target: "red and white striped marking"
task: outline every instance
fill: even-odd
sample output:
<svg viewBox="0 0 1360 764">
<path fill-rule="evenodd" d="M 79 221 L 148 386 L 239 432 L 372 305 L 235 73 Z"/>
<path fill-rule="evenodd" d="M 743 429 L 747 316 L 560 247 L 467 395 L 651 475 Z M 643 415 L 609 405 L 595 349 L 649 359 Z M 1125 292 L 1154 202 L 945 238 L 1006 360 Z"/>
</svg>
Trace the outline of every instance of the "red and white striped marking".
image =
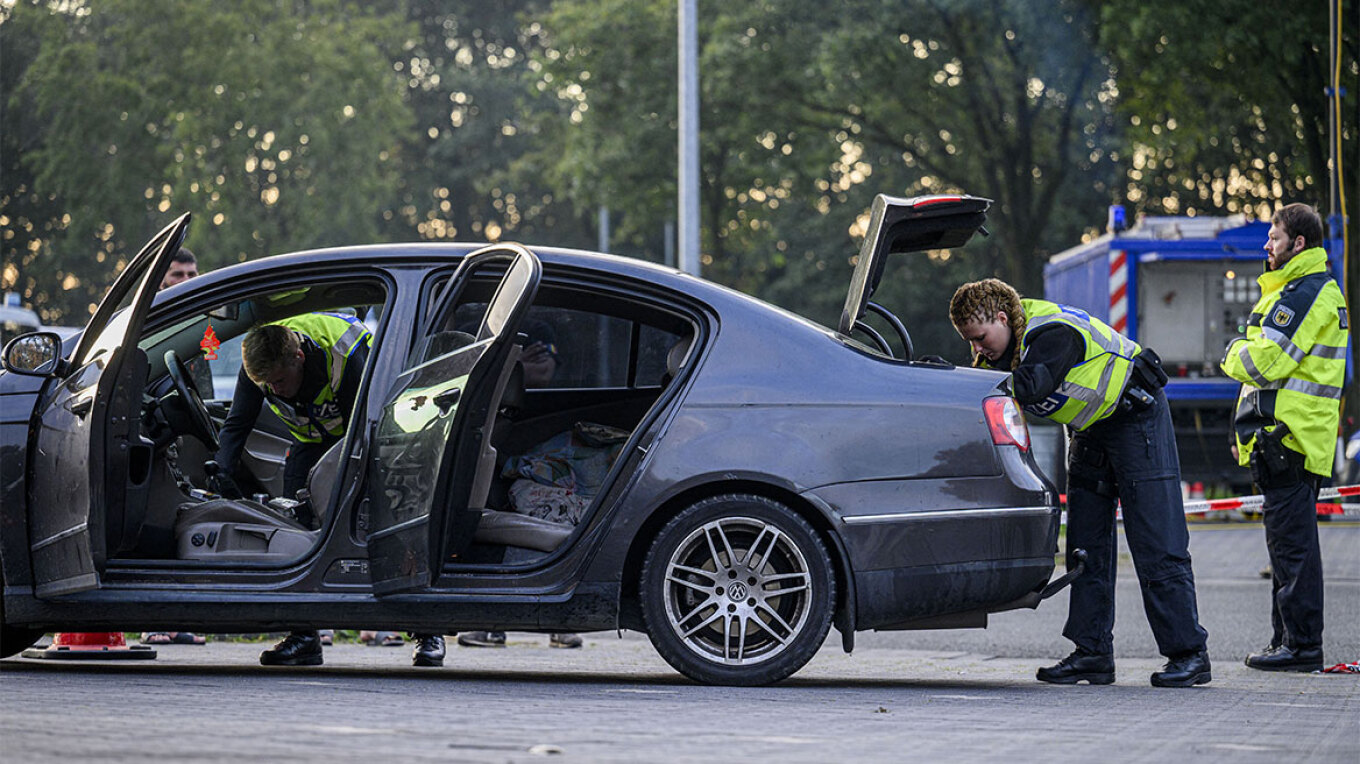
<svg viewBox="0 0 1360 764">
<path fill-rule="evenodd" d="M 1127 326 L 1127 284 L 1128 280 L 1127 255 L 1125 251 L 1112 249 L 1109 253 L 1110 262 L 1109 267 L 1109 302 L 1108 325 L 1118 332 L 1125 333 Z"/>
<path fill-rule="evenodd" d="M 1223 499 L 1192 501 L 1185 502 L 1185 514 L 1191 514 L 1243 510 L 1260 509 L 1263 504 L 1264 497 L 1259 495 L 1246 496 Z M 1345 497 L 1360 497 L 1360 485 L 1328 488 L 1322 489 L 1319 493 L 1318 502 Z"/>
</svg>

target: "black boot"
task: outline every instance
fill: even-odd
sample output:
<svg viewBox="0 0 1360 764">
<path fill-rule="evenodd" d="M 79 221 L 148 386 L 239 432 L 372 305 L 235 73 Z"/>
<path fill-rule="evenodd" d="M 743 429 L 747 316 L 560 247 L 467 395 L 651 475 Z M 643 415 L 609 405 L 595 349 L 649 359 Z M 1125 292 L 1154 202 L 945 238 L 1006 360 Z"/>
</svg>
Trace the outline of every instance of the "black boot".
<svg viewBox="0 0 1360 764">
<path fill-rule="evenodd" d="M 414 667 L 439 667 L 443 665 L 446 652 L 444 636 L 435 634 L 419 634 L 411 633 L 411 638 L 416 644 L 413 651 L 412 662 Z"/>
<path fill-rule="evenodd" d="M 260 664 L 268 666 L 314 666 L 323 664 L 322 644 L 319 633 L 315 631 L 299 631 L 290 633 L 285 639 L 260 654 Z"/>
<path fill-rule="evenodd" d="M 1151 675 L 1151 685 L 1158 687 L 1176 687 L 1181 688 L 1210 683 L 1211 679 L 1211 666 L 1206 650 L 1200 651 L 1168 661 L 1162 670 Z"/>
<path fill-rule="evenodd" d="M 1254 669 L 1270 671 L 1285 671 L 1306 672 L 1321 671 L 1324 662 L 1322 647 L 1291 648 L 1283 645 L 1269 647 L 1265 652 L 1250 654 L 1245 661 L 1245 665 Z"/>
<path fill-rule="evenodd" d="M 1078 649 L 1054 666 L 1040 668 L 1036 673 L 1036 679 L 1045 682 L 1059 684 L 1076 684 L 1082 681 L 1086 681 L 1093 685 L 1108 685 L 1115 681 L 1114 661 L 1112 656 L 1091 653 Z"/>
</svg>

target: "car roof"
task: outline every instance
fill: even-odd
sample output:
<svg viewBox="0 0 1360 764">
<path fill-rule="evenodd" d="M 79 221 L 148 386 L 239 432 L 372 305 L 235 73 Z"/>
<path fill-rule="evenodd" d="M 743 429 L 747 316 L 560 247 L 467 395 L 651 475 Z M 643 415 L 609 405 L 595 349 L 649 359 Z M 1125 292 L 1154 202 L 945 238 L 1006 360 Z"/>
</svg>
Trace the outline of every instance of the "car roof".
<svg viewBox="0 0 1360 764">
<path fill-rule="evenodd" d="M 303 269 L 323 263 L 328 266 L 429 267 L 455 263 L 465 255 L 490 245 L 485 243 L 413 242 L 405 243 L 355 245 L 307 250 L 262 257 L 212 270 L 162 291 L 158 298 L 165 299 L 185 289 L 204 288 L 282 266 Z M 695 299 L 714 307 L 734 308 L 741 304 L 750 309 L 772 311 L 821 331 L 831 331 L 814 321 L 739 291 L 667 266 L 635 258 L 568 248 L 525 245 L 550 269 L 579 269 L 605 273 L 639 281 Z"/>
</svg>

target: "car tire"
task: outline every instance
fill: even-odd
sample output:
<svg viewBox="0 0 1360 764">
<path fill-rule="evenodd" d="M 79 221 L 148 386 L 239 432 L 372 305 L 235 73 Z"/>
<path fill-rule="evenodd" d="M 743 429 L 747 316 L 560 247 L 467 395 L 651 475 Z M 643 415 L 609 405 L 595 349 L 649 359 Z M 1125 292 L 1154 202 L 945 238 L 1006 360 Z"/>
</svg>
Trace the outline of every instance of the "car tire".
<svg viewBox="0 0 1360 764">
<path fill-rule="evenodd" d="M 780 681 L 803 667 L 821 647 L 829 630 L 836 599 L 836 583 L 827 549 L 810 523 L 779 501 L 755 495 L 724 495 L 700 500 L 669 521 L 654 539 L 643 564 L 640 592 L 642 612 L 649 637 L 660 655 L 674 668 L 694 680 L 707 684 L 753 686 Z"/>
</svg>

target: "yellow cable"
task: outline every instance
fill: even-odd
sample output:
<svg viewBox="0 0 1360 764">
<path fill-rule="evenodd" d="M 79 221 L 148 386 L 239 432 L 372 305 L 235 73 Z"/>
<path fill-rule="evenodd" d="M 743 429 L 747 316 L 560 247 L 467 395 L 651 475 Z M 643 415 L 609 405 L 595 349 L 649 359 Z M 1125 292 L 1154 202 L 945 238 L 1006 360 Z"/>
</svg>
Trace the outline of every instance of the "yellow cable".
<svg viewBox="0 0 1360 764">
<path fill-rule="evenodd" d="M 1334 140 L 1336 155 L 1334 171 L 1337 179 L 1338 209 L 1341 218 L 1343 280 L 1349 280 L 1348 241 L 1348 227 L 1346 223 L 1346 205 L 1343 172 L 1344 162 L 1340 95 L 1341 79 L 1342 41 L 1341 26 L 1341 0 L 1333 0 L 1333 11 L 1336 17 L 1334 47 L 1336 52 L 1333 71 L 1332 94 L 1335 115 L 1334 132 Z"/>
</svg>

